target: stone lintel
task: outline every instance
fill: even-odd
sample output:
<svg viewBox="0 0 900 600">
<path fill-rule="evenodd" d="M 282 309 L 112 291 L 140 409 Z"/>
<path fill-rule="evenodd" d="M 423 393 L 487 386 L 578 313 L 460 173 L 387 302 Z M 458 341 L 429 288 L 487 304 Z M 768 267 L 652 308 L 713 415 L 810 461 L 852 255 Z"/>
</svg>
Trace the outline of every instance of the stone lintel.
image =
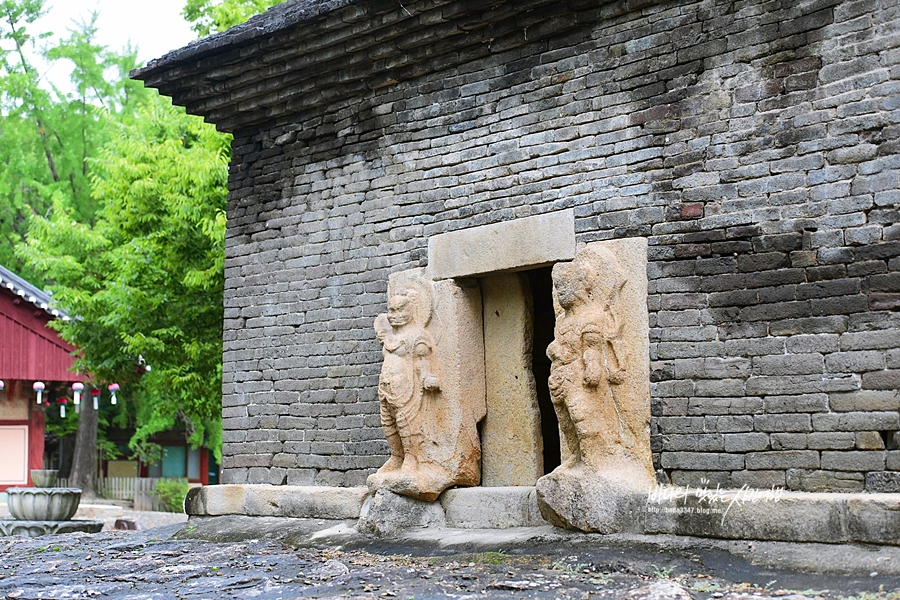
<svg viewBox="0 0 900 600">
<path fill-rule="evenodd" d="M 576 249 L 573 209 L 559 211 L 435 235 L 428 239 L 428 272 L 433 279 L 437 280 L 537 268 L 572 259 Z"/>
</svg>

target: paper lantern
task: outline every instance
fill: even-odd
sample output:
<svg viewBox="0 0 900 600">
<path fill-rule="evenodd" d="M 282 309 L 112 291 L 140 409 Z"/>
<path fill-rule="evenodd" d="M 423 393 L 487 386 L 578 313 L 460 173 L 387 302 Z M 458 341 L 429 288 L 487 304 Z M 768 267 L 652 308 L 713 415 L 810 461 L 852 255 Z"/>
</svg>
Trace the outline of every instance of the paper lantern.
<svg viewBox="0 0 900 600">
<path fill-rule="evenodd" d="M 116 393 L 120 388 L 119 384 L 113 383 L 108 386 L 108 390 L 111 392 L 111 404 L 114 405 L 117 403 Z"/>
<path fill-rule="evenodd" d="M 42 404 L 42 398 L 43 392 L 45 388 L 45 383 L 38 381 L 33 384 L 33 389 L 37 395 L 37 403 L 38 405 Z"/>
<path fill-rule="evenodd" d="M 80 406 L 81 396 L 84 388 L 84 384 L 80 382 L 76 382 L 72 384 L 74 402 L 76 413 L 80 413 Z"/>
<path fill-rule="evenodd" d="M 80 382 L 77 382 L 72 384 L 73 393 L 74 397 L 74 403 L 77 407 L 80 403 L 81 395 L 84 389 L 84 384 Z"/>
</svg>

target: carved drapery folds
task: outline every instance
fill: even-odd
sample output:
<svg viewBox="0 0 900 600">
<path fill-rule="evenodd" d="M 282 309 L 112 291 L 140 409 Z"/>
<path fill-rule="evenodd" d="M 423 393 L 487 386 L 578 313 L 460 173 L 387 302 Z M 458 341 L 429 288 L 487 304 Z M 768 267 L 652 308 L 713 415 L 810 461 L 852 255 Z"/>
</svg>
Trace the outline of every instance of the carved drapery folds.
<svg viewBox="0 0 900 600">
<path fill-rule="evenodd" d="M 617 388 L 623 383 L 627 374 L 628 358 L 627 350 L 623 348 L 619 296 L 625 283 L 625 275 L 614 255 L 604 248 L 583 248 L 572 262 L 559 263 L 553 268 L 554 291 L 554 307 L 556 315 L 555 338 L 548 348 L 547 353 L 552 362 L 549 386 L 567 453 L 562 469 L 583 468 L 600 471 L 612 458 L 628 454 L 635 444 L 635 434 L 627 414 L 628 408 Z"/>
<path fill-rule="evenodd" d="M 476 425 L 485 415 L 483 344 L 481 329 L 481 299 L 477 284 L 449 281 L 433 283 L 425 278 L 421 270 L 415 269 L 391 275 L 388 291 L 388 313 L 379 315 L 375 322 L 376 337 L 382 345 L 384 360 L 379 381 L 381 420 L 391 453 L 390 459 L 366 481 L 371 490 L 387 490 L 421 500 L 432 501 L 445 489 L 454 485 L 473 486 L 480 482 L 480 447 Z"/>
<path fill-rule="evenodd" d="M 649 370 L 646 297 L 646 241 L 630 239 L 594 243 L 579 248 L 572 262 L 557 263 L 552 270 L 554 305 L 556 314 L 555 337 L 547 351 L 552 363 L 549 385 L 562 436 L 563 463 L 554 472 L 540 479 L 537 486 L 542 515 L 553 524 L 591 531 L 626 531 L 631 499 L 635 493 L 646 492 L 655 485 L 649 445 Z"/>
</svg>

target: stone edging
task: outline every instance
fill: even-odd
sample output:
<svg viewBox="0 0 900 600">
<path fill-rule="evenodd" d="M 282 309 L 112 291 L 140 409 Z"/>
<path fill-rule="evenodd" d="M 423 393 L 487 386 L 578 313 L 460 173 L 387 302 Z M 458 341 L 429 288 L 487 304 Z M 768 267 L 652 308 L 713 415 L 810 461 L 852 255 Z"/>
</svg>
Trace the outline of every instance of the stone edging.
<svg viewBox="0 0 900 600">
<path fill-rule="evenodd" d="M 900 546 L 900 494 L 814 493 L 773 490 L 697 490 L 686 488 L 664 487 L 660 493 L 626 499 L 631 507 L 641 507 L 633 512 L 633 522 L 623 524 L 620 530 L 635 533 L 687 535 L 712 538 L 834 543 L 856 542 Z M 361 530 L 383 535 L 403 528 L 429 526 L 465 529 L 496 529 L 547 525 L 539 513 L 535 489 L 531 487 L 464 488 L 447 490 L 436 503 L 425 503 L 392 494 L 390 498 L 371 497 L 366 488 L 251 485 L 220 485 L 191 489 L 184 504 L 189 516 L 247 515 L 343 520 L 361 518 Z"/>
<path fill-rule="evenodd" d="M 193 488 L 189 491 L 185 500 L 185 512 L 190 516 L 216 516 L 233 514 L 252 516 L 269 516 L 332 519 L 337 520 L 358 518 L 364 500 L 368 493 L 366 488 L 349 488 L 309 486 L 286 486 L 228 484 Z"/>
</svg>

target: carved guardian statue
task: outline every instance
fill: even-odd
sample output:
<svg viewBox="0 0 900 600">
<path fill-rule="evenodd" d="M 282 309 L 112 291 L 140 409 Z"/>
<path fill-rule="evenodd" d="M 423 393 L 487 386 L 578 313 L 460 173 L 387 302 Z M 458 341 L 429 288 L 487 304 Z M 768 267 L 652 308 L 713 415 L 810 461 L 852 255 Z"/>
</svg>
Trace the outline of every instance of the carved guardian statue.
<svg viewBox="0 0 900 600">
<path fill-rule="evenodd" d="M 559 526 L 601 532 L 628 531 L 628 524 L 642 508 L 634 503 L 656 485 L 649 445 L 649 381 L 648 326 L 646 302 L 646 242 L 641 239 L 591 243 L 578 249 L 572 262 L 557 263 L 552 270 L 555 322 L 554 339 L 546 351 L 551 361 L 549 386 L 562 437 L 562 465 L 537 482 L 538 502 L 545 519 Z"/>
<path fill-rule="evenodd" d="M 427 501 L 434 501 L 444 489 L 454 485 L 477 485 L 480 480 L 480 446 L 477 435 L 477 423 L 484 415 L 483 384 L 480 397 L 460 393 L 453 381 L 473 374 L 448 372 L 449 385 L 444 385 L 441 375 L 441 352 L 438 346 L 445 337 L 445 346 L 453 346 L 454 335 L 441 335 L 444 323 L 432 318 L 436 302 L 435 284 L 422 277 L 418 269 L 395 274 L 390 280 L 388 294 L 388 312 L 377 317 L 374 325 L 377 339 L 382 345 L 383 360 L 378 389 L 382 424 L 391 454 L 387 462 L 366 481 L 372 491 L 385 490 Z M 437 296 L 450 296 L 449 306 L 453 306 L 452 297 L 459 289 L 449 282 L 442 282 Z M 444 318 L 452 325 L 453 311 Z M 484 378 L 482 372 L 473 375 Z"/>
<path fill-rule="evenodd" d="M 554 286 L 554 306 L 556 314 L 555 339 L 548 348 L 547 353 L 552 362 L 549 384 L 551 395 L 568 453 L 564 468 L 584 467 L 600 470 L 609 457 L 624 453 L 634 446 L 634 436 L 619 405 L 622 400 L 615 388 L 624 381 L 628 359 L 621 346 L 621 329 L 615 312 L 619 293 L 625 282 L 624 274 L 615 257 L 607 251 L 584 249 L 573 262 L 557 264 L 553 270 Z"/>
</svg>

